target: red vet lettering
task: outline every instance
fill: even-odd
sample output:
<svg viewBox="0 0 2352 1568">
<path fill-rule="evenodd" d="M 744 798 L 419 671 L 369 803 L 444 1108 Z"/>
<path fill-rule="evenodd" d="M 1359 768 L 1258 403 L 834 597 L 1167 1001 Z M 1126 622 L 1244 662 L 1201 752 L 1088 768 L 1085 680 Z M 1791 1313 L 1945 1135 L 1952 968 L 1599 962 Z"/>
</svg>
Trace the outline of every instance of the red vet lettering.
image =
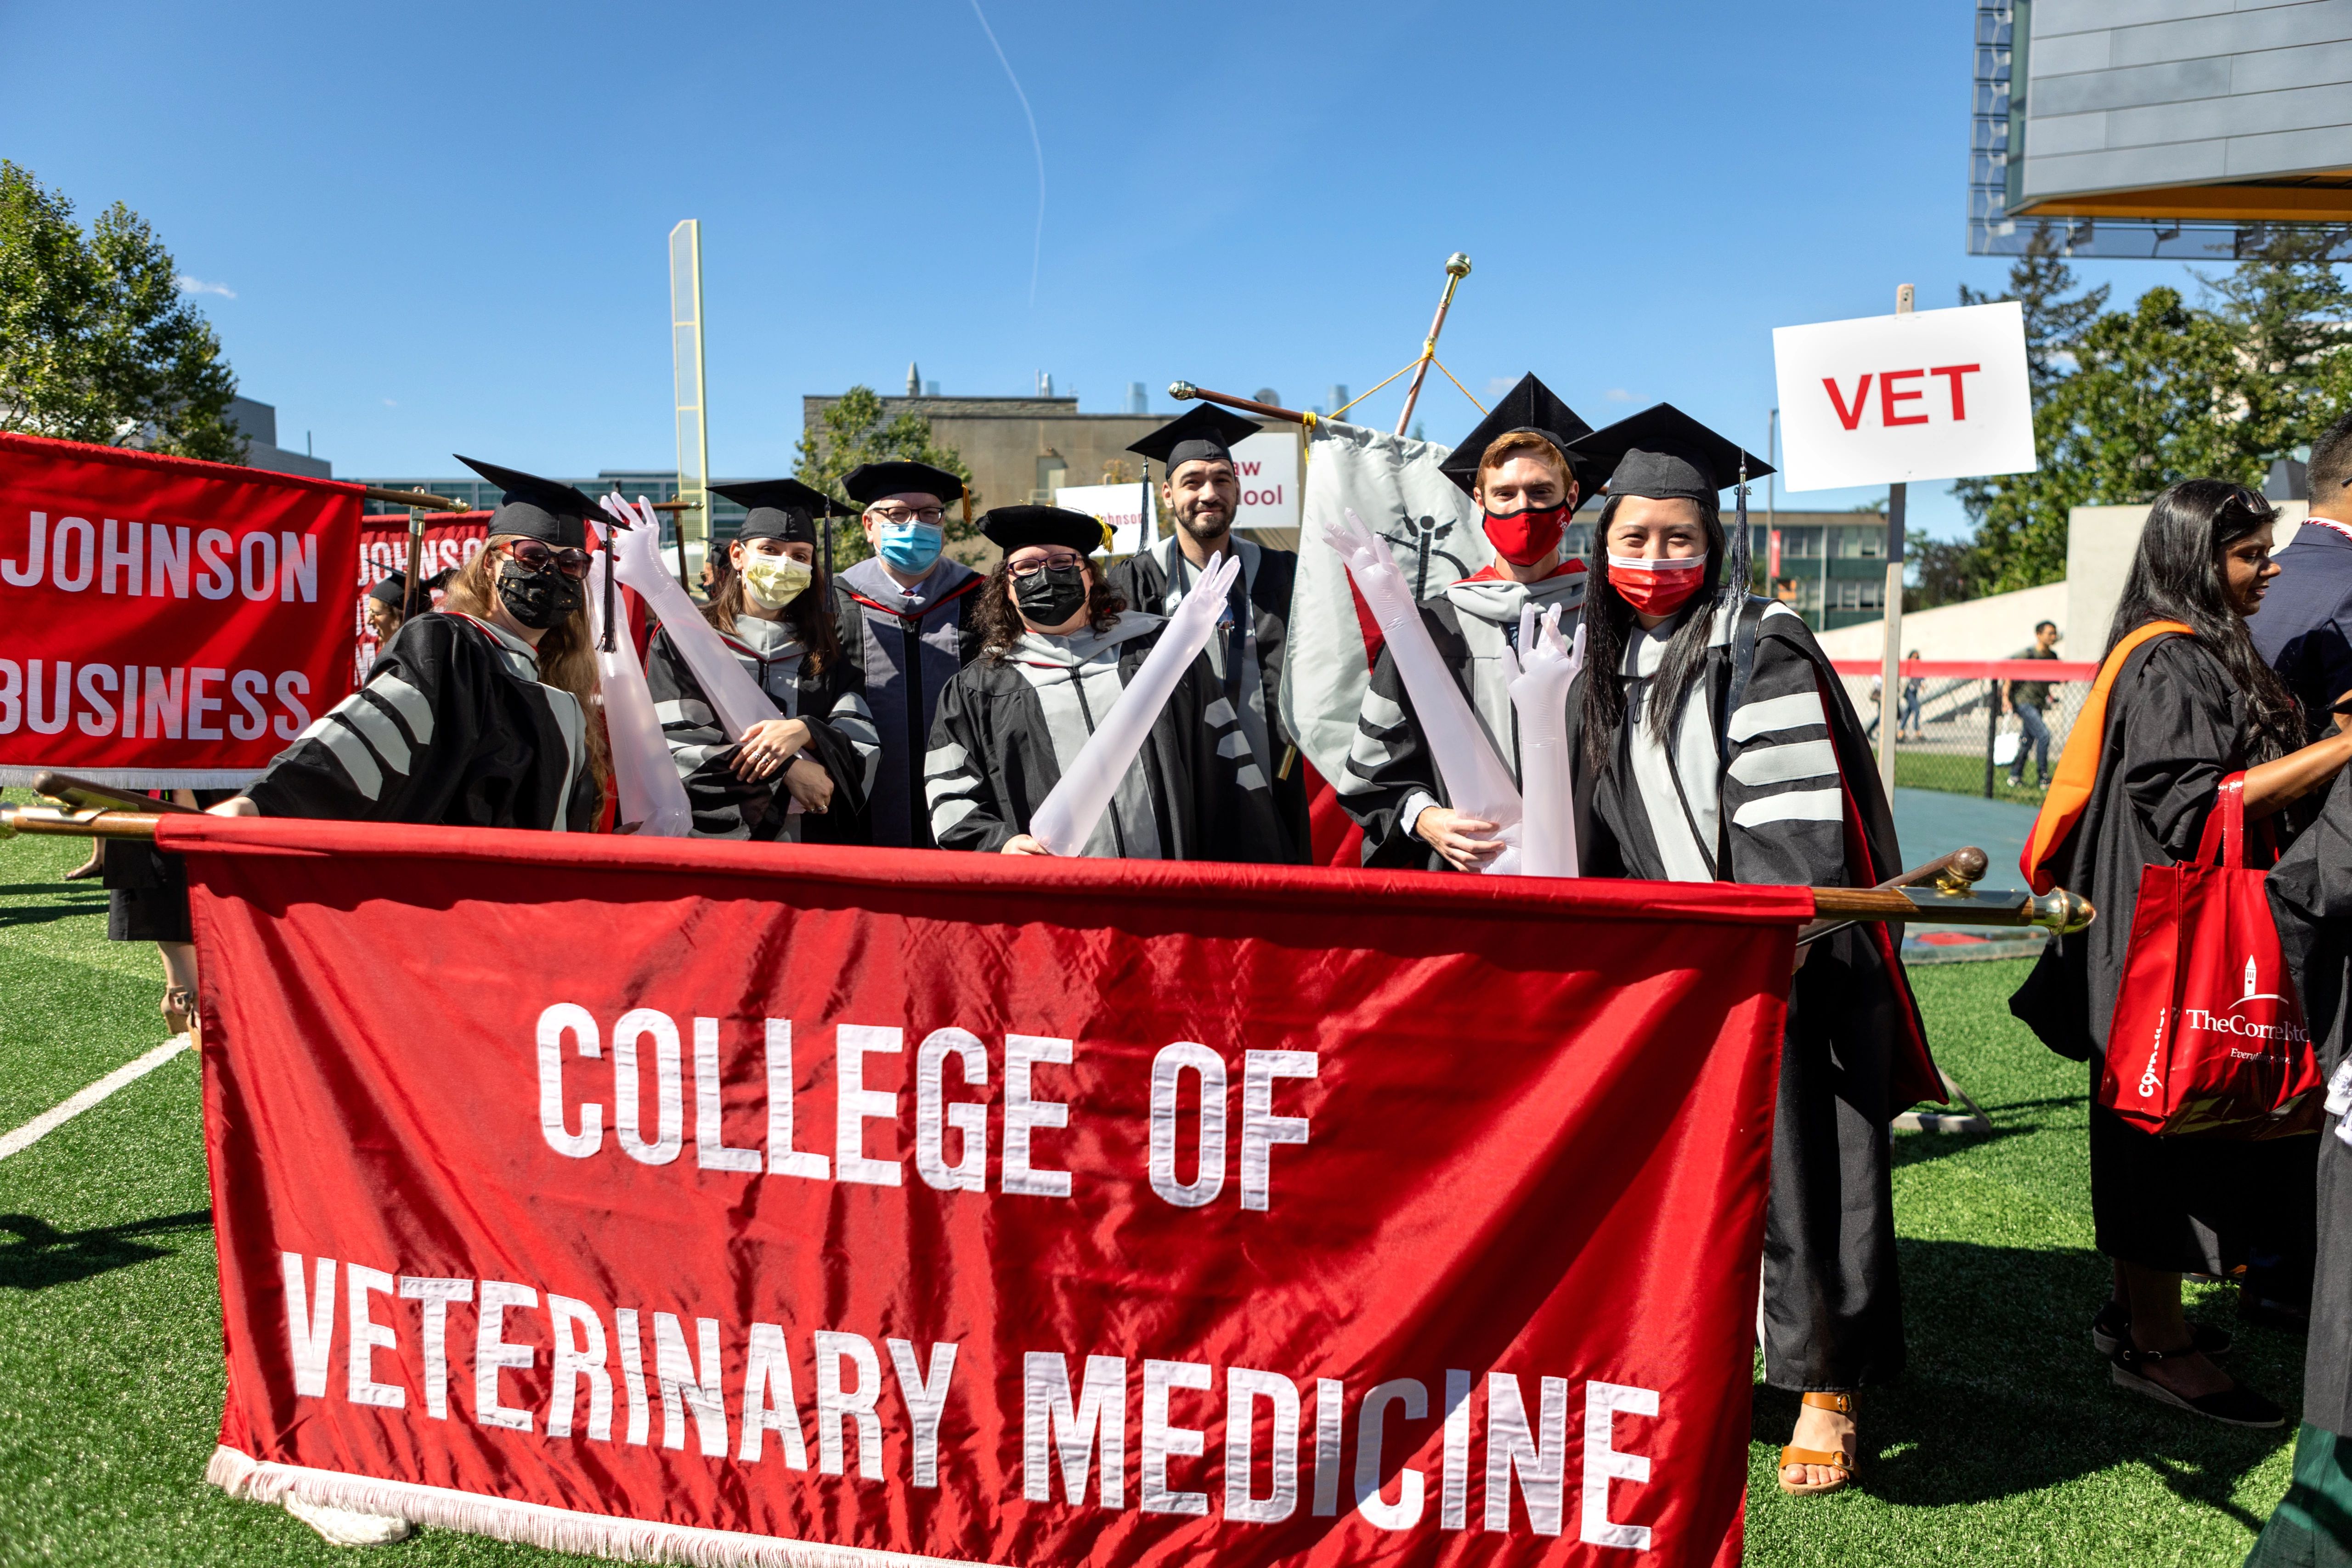
<svg viewBox="0 0 2352 1568">
<path fill-rule="evenodd" d="M 1887 426 L 1906 426 L 1928 423 L 1928 416 L 1925 414 L 1898 416 L 1895 406 L 1899 402 L 1923 398 L 1925 393 L 1918 391 L 1896 391 L 1895 384 L 1897 380 L 1921 377 L 1927 374 L 1923 370 L 1911 370 L 1879 373 L 1883 422 Z"/>
<path fill-rule="evenodd" d="M 1841 393 L 1834 377 L 1824 377 L 1822 382 L 1843 428 L 1848 431 L 1855 430 L 1866 407 L 1873 376 L 1866 373 L 1862 375 L 1850 410 Z"/>
<path fill-rule="evenodd" d="M 1949 384 L 1953 421 L 1958 422 L 1966 419 L 1963 378 L 1966 374 L 1980 372 L 1980 365 L 1972 364 L 1933 367 L 1927 374 L 1931 375 L 1948 377 Z"/>
</svg>

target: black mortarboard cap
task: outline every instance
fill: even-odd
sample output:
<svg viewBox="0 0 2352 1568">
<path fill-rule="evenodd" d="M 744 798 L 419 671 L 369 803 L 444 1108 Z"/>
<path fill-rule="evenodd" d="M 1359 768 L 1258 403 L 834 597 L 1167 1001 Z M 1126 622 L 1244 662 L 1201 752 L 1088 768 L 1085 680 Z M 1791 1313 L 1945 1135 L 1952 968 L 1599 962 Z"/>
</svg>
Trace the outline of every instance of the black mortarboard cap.
<svg viewBox="0 0 2352 1568">
<path fill-rule="evenodd" d="M 1743 456 L 1750 482 L 1775 472 L 1771 466 L 1667 404 L 1658 404 L 1580 439 L 1576 453 L 1609 470 L 1609 495 L 1713 501 L 1722 489 L 1739 483 Z"/>
<path fill-rule="evenodd" d="M 1572 445 L 1593 428 L 1530 373 L 1521 378 L 1441 465 L 1441 470 L 1466 494 L 1475 494 L 1481 458 L 1489 446 L 1507 434 L 1527 432 L 1540 436 L 1559 449 L 1568 462 L 1582 500 L 1593 492 L 1603 473 L 1588 459 L 1580 459 Z"/>
<path fill-rule="evenodd" d="M 1262 430 L 1258 423 L 1214 405 L 1205 403 L 1158 428 L 1127 448 L 1143 457 L 1160 461 L 1171 473 L 1183 462 L 1206 459 L 1231 461 L 1231 447 Z"/>
<path fill-rule="evenodd" d="M 853 510 L 809 486 L 793 478 L 711 487 L 713 493 L 747 507 L 749 512 L 736 536 L 740 539 L 771 538 L 814 544 L 818 540 L 814 520 L 819 516 L 851 515 Z"/>
<path fill-rule="evenodd" d="M 372 587 L 367 596 L 373 600 L 398 607 L 404 603 L 406 588 L 405 574 L 394 569 Z"/>
<path fill-rule="evenodd" d="M 1027 546 L 1060 544 L 1091 556 L 1109 547 L 1111 531 L 1098 520 L 1083 512 L 1045 505 L 1015 505 L 992 509 L 979 519 L 980 531 L 1007 553 Z"/>
<path fill-rule="evenodd" d="M 536 539 L 559 548 L 586 548 L 585 519 L 604 518 L 596 502 L 572 486 L 456 454 L 458 460 L 503 490 L 501 502 L 487 526 L 489 536 L 512 535 Z"/>
<path fill-rule="evenodd" d="M 888 461 L 860 465 L 843 479 L 845 491 L 859 503 L 867 505 L 890 495 L 908 493 L 930 493 L 945 503 L 964 495 L 963 482 L 951 474 L 931 466 L 911 461 Z"/>
</svg>

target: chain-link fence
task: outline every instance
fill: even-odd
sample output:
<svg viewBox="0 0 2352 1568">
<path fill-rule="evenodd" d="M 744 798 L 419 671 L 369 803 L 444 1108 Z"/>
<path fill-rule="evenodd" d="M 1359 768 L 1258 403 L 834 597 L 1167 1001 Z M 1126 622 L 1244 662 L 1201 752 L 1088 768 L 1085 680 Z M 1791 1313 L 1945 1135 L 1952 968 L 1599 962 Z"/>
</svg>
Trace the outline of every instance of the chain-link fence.
<svg viewBox="0 0 2352 1568">
<path fill-rule="evenodd" d="M 1981 661 L 1906 660 L 1897 681 L 1896 784 L 2038 805 L 2097 672 L 2095 664 L 2005 658 Z M 1875 748 L 1878 734 L 1880 668 L 1876 661 L 1836 660 L 1835 666 Z"/>
</svg>

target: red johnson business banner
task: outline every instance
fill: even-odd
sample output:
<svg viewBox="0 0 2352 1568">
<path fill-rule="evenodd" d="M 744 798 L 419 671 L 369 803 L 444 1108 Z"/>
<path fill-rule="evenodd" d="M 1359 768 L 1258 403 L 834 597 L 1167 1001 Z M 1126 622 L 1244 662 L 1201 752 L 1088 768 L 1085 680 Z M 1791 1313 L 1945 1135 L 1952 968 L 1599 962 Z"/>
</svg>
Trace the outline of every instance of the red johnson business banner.
<svg viewBox="0 0 2352 1568">
<path fill-rule="evenodd" d="M 362 517 L 357 576 L 357 596 L 353 607 L 357 675 L 362 680 L 378 652 L 378 640 L 365 617 L 366 595 L 391 572 L 406 570 L 410 519 L 404 514 L 369 514 Z M 484 548 L 490 511 L 425 514 L 420 553 L 426 580 L 461 566 Z M 423 593 L 422 608 L 434 608 L 439 601 L 429 592 Z"/>
<path fill-rule="evenodd" d="M 247 1496 L 340 1501 L 554 1546 L 704 1563 L 1093 1564 L 1309 1563 L 1730 1564 L 1739 1554 L 1762 1203 L 1792 928 L 1811 912 L 1804 889 L 1471 879 L 655 841 L 209 818 L 167 819 L 160 841 L 188 855 L 203 973 L 206 1111 L 230 1376 L 214 1479 Z"/>
<path fill-rule="evenodd" d="M 360 486 L 113 448 L 0 434 L 0 783 L 26 784 L 38 768 L 58 767 L 131 787 L 244 783 L 352 688 L 348 584 L 356 574 Z"/>
</svg>

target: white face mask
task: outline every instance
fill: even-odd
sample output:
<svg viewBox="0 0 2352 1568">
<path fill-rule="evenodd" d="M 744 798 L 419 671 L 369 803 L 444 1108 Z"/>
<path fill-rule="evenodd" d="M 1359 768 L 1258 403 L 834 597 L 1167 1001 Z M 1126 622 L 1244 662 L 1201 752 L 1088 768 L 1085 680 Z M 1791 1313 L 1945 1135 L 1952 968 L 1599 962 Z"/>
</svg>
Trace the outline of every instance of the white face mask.
<svg viewBox="0 0 2352 1568">
<path fill-rule="evenodd" d="M 772 611 L 785 607 L 809 587 L 814 578 L 813 566 L 792 558 L 762 555 L 749 558 L 741 569 L 747 594 L 761 607 Z"/>
</svg>

